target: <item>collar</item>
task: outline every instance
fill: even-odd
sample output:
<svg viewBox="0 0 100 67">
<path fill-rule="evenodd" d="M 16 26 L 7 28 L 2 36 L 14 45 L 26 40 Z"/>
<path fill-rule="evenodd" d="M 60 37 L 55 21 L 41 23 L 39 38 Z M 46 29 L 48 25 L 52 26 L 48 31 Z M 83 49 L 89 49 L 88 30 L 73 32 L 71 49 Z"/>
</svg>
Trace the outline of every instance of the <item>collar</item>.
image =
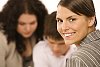
<svg viewBox="0 0 100 67">
<path fill-rule="evenodd" d="M 95 30 L 97 31 L 94 31 L 87 35 L 87 37 L 83 40 L 81 44 L 80 43 L 81 46 L 89 43 L 93 41 L 95 41 L 99 39 L 100 39 L 100 31 L 99 30 Z"/>
</svg>

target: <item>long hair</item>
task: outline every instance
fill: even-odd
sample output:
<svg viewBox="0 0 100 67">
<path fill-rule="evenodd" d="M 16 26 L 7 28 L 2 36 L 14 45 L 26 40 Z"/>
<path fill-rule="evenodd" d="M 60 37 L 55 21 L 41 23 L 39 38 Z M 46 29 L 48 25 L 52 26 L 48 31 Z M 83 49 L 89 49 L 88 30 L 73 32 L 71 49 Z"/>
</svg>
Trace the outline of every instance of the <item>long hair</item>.
<svg viewBox="0 0 100 67">
<path fill-rule="evenodd" d="M 43 34 L 44 26 L 43 28 L 44 23 L 44 19 L 47 14 L 48 14 L 47 10 L 42 2 L 38 0 L 8 0 L 8 1 L 4 6 L 2 12 L 3 29 L 5 34 L 7 35 L 7 40 L 9 44 L 11 41 L 15 41 L 16 42 L 17 50 L 20 52 L 18 53 L 22 53 L 26 48 L 23 42 L 24 38 L 24 37 L 21 36 L 16 30 L 17 30 L 18 22 L 18 18 L 19 18 L 21 14 L 25 13 L 32 14 L 36 15 L 38 23 L 38 26 L 35 32 L 32 33 L 35 35 L 37 43 L 38 41 L 43 39 Z"/>
</svg>

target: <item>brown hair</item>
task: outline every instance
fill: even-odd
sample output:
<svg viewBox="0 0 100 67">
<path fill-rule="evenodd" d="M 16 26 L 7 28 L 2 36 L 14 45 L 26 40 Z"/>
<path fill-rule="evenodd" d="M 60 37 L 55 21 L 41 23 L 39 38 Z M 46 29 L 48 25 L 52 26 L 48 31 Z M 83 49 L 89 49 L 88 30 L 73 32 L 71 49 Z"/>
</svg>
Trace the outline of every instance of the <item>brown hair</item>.
<svg viewBox="0 0 100 67">
<path fill-rule="evenodd" d="M 45 20 L 44 31 L 44 35 L 47 39 L 47 37 L 51 38 L 55 40 L 63 40 L 63 39 L 59 33 L 58 33 L 57 29 L 56 16 L 56 12 L 57 11 L 53 12 L 49 15 L 47 16 Z"/>
<path fill-rule="evenodd" d="M 95 10 L 94 5 L 92 0 L 61 0 L 58 5 L 60 5 L 66 8 L 79 15 L 82 14 L 88 17 L 92 17 L 95 16 Z M 96 18 L 95 17 L 95 27 L 97 23 Z"/>
</svg>

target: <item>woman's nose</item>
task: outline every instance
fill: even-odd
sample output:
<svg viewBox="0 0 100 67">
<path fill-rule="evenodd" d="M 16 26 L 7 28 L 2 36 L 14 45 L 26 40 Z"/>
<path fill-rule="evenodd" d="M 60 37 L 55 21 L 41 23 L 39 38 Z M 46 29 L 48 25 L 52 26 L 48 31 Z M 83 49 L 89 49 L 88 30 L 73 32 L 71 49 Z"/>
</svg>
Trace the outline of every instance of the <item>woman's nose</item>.
<svg viewBox="0 0 100 67">
<path fill-rule="evenodd" d="M 63 30 L 68 30 L 69 29 L 69 25 L 68 22 L 64 21 L 62 24 L 62 26 L 61 26 Z"/>
<path fill-rule="evenodd" d="M 30 26 L 28 24 L 25 29 L 27 30 L 25 31 L 30 31 Z"/>
</svg>

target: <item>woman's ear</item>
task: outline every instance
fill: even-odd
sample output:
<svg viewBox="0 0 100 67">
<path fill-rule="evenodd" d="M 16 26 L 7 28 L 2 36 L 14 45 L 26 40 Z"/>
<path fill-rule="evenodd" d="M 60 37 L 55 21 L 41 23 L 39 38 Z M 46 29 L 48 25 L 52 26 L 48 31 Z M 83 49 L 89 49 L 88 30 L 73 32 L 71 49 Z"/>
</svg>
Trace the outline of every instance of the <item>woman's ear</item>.
<svg viewBox="0 0 100 67">
<path fill-rule="evenodd" d="M 95 23 L 95 16 L 91 17 L 90 16 L 90 20 L 88 26 L 90 27 L 94 25 Z"/>
</svg>

